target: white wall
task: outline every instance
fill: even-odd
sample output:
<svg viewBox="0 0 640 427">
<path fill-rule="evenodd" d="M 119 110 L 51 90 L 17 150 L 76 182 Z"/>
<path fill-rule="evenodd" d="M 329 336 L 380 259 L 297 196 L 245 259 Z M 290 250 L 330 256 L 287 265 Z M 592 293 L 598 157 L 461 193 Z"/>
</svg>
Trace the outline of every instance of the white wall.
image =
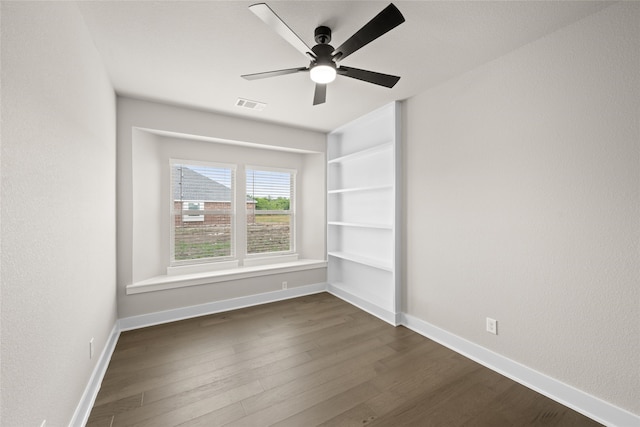
<svg viewBox="0 0 640 427">
<path fill-rule="evenodd" d="M 170 220 L 169 211 L 169 159 L 178 159 L 228 163 L 240 163 L 273 167 L 297 169 L 298 196 L 297 200 L 298 252 L 301 258 L 314 259 L 325 259 L 325 134 L 211 113 L 127 98 L 118 98 L 118 285 L 120 317 L 127 317 L 271 291 L 281 290 L 282 281 L 287 281 L 290 288 L 310 284 L 324 283 L 326 279 L 326 268 L 308 271 L 266 276 L 135 295 L 126 295 L 126 285 L 165 274 L 169 261 Z M 214 138 L 225 142 L 214 142 Z M 230 144 L 230 140 L 241 144 Z"/>
<path fill-rule="evenodd" d="M 48 426 L 64 426 L 69 423 L 116 320 L 115 267 L 115 96 L 75 4 L 59 2 L 2 2 L 2 104 L 1 261 L 2 283 L 1 369 L 2 395 L 0 424 L 4 426 L 39 426 L 46 418 Z M 94 336 L 95 357 L 89 360 L 89 341 Z"/>
<path fill-rule="evenodd" d="M 640 180 L 640 3 L 621 2 L 405 102 L 406 256 L 405 312 L 634 413 L 640 414 Z M 499 336 L 485 333 L 485 316 L 499 320 Z"/>
</svg>

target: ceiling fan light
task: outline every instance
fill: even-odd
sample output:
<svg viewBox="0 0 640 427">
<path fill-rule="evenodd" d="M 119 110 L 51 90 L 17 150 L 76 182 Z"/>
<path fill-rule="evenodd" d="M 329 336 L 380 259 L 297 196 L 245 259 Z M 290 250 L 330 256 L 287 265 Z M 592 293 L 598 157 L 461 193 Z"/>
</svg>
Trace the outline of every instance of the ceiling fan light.
<svg viewBox="0 0 640 427">
<path fill-rule="evenodd" d="M 316 65 L 310 69 L 310 79 L 316 83 L 323 84 L 329 83 L 335 80 L 336 76 L 336 68 L 329 65 Z"/>
</svg>

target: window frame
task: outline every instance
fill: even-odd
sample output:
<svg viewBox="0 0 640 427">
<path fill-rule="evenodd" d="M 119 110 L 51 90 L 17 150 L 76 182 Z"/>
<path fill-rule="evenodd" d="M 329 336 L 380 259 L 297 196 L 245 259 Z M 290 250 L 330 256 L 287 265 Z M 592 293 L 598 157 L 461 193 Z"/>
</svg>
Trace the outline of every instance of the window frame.
<svg viewBox="0 0 640 427">
<path fill-rule="evenodd" d="M 241 265 L 246 267 L 258 265 L 276 264 L 282 262 L 289 262 L 297 260 L 297 193 L 298 189 L 297 180 L 298 170 L 293 168 L 283 168 L 251 164 L 215 162 L 169 158 L 169 202 L 170 207 L 169 260 L 167 271 L 169 275 L 180 274 L 186 274 L 214 270 L 222 270 L 230 268 L 236 268 Z M 230 210 L 231 220 L 231 254 L 227 256 L 182 260 L 175 260 L 175 216 L 173 194 L 173 170 L 175 165 L 211 167 L 230 169 L 232 182 L 231 193 L 232 201 Z M 247 175 L 248 170 L 271 172 L 278 172 L 291 174 L 290 202 L 288 211 L 267 211 L 271 213 L 282 213 L 290 216 L 290 249 L 286 251 L 252 253 L 248 253 L 248 242 Z M 205 208 L 204 201 L 197 201 L 202 203 Z M 204 208 L 203 216 L 207 213 Z"/>
<path fill-rule="evenodd" d="M 268 172 L 274 172 L 287 173 L 291 174 L 290 205 L 289 211 L 276 210 L 267 212 L 274 213 L 282 213 L 290 216 L 290 249 L 286 251 L 279 251 L 256 253 L 248 253 L 248 234 L 246 230 L 248 223 L 245 219 L 245 232 L 244 257 L 249 260 L 258 258 L 277 257 L 292 255 L 296 254 L 296 210 L 297 188 L 297 169 L 262 166 L 250 164 L 244 165 L 244 173 L 245 177 L 244 184 L 245 187 L 244 192 L 248 196 L 246 175 L 247 177 L 247 171 L 252 170 Z"/>
<path fill-rule="evenodd" d="M 169 158 L 169 203 L 170 223 L 169 227 L 170 231 L 169 236 L 169 268 L 196 266 L 206 264 L 214 265 L 232 262 L 231 267 L 237 259 L 237 210 L 236 206 L 237 168 L 237 164 Z M 228 169 L 231 171 L 231 175 L 230 225 L 231 231 L 230 246 L 230 255 L 224 256 L 182 260 L 175 260 L 175 215 L 176 217 L 175 207 L 173 181 L 173 170 L 176 165 L 208 167 L 215 168 Z M 202 222 L 205 222 L 204 216 L 207 210 L 204 209 Z M 203 208 L 204 208 L 206 201 L 202 200 Z M 189 222 L 197 222 L 195 221 L 186 221 Z"/>
</svg>

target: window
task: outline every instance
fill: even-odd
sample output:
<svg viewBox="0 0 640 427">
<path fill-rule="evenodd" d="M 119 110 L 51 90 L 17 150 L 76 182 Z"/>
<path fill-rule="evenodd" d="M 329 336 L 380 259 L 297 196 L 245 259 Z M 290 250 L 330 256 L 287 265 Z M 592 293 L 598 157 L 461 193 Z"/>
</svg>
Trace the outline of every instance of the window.
<svg viewBox="0 0 640 427">
<path fill-rule="evenodd" d="M 171 163 L 172 181 L 172 264 L 200 262 L 229 258 L 235 256 L 233 231 L 235 219 L 234 188 L 235 166 L 200 164 L 193 162 L 186 164 L 175 161 Z"/>
<path fill-rule="evenodd" d="M 270 170 L 264 170 L 247 167 L 246 172 L 247 218 L 247 255 L 290 252 L 294 250 L 293 244 L 294 216 L 294 187 L 295 175 L 294 171 Z"/>
<path fill-rule="evenodd" d="M 260 265 L 264 263 L 281 262 L 282 257 L 295 257 L 295 226 L 294 215 L 295 171 L 238 165 L 202 163 L 195 161 L 171 160 L 172 189 L 171 219 L 171 255 L 170 266 L 182 271 L 205 268 L 223 269 L 236 267 L 240 265 Z M 237 212 L 246 223 L 236 224 Z M 236 182 L 236 170 L 245 178 Z M 206 263 L 211 265 L 193 266 Z"/>
<path fill-rule="evenodd" d="M 190 201 L 183 201 L 183 205 L 182 209 L 190 213 L 183 215 L 183 222 L 190 222 L 197 221 L 201 222 L 204 221 L 204 215 L 199 211 L 204 211 L 204 202 Z"/>
</svg>

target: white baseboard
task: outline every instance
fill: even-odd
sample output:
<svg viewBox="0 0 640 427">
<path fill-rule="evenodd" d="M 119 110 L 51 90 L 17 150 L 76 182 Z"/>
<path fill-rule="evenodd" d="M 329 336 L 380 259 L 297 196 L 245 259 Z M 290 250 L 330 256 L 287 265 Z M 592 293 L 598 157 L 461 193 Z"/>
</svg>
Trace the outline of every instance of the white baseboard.
<svg viewBox="0 0 640 427">
<path fill-rule="evenodd" d="M 640 426 L 640 416 L 622 409 L 548 376 L 417 318 L 404 313 L 393 313 L 330 284 L 321 283 L 237 298 L 120 319 L 116 322 L 70 423 L 70 427 L 80 427 L 86 424 L 121 331 L 130 330 L 180 320 L 309 295 L 326 291 L 343 300 L 395 326 L 400 324 L 469 358 L 509 378 L 607 426 L 630 427 Z"/>
<path fill-rule="evenodd" d="M 327 287 L 327 283 L 319 283 L 265 293 L 212 302 L 199 305 L 185 307 L 135 316 L 120 319 L 118 323 L 121 331 L 125 331 L 135 329 L 206 315 L 233 310 L 263 304 L 309 295 L 326 291 Z"/>
<path fill-rule="evenodd" d="M 101 384 L 114 351 L 120 334 L 117 320 L 109 336 L 102 352 L 95 366 L 92 374 L 69 425 L 71 427 L 81 427 L 86 425 L 94 403 L 101 386 Z"/>
<path fill-rule="evenodd" d="M 332 284 L 328 284 L 326 291 L 339 298 L 369 313 L 394 326 L 400 325 L 400 314 L 397 314 L 380 307 L 379 306 L 352 294 L 339 287 Z"/>
<path fill-rule="evenodd" d="M 590 418 L 607 426 L 634 427 L 640 426 L 640 416 L 634 414 L 611 404 L 512 360 L 415 317 L 402 312 L 401 323 L 408 328 L 461 354 L 493 370 L 574 410 L 581 413 Z"/>
</svg>

